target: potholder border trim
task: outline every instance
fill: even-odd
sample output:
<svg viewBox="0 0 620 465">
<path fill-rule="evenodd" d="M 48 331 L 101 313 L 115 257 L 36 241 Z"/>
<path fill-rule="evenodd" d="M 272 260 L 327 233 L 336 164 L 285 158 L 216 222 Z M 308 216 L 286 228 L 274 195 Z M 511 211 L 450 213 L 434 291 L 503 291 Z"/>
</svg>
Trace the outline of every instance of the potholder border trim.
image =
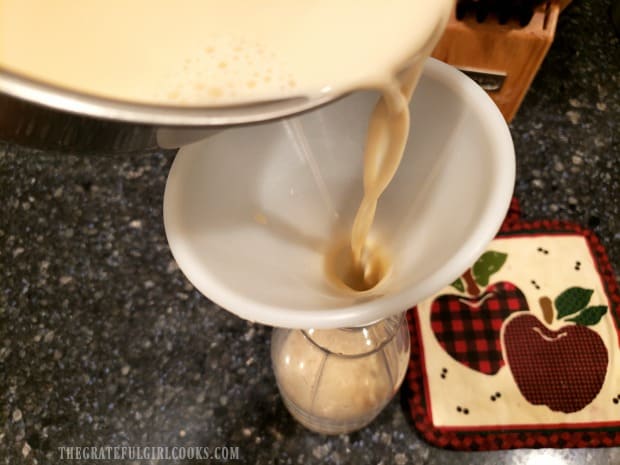
<svg viewBox="0 0 620 465">
<path fill-rule="evenodd" d="M 403 385 L 403 394 L 415 428 L 426 441 L 435 446 L 454 450 L 501 450 L 505 449 L 550 447 L 557 448 L 607 447 L 620 445 L 620 423 L 603 422 L 577 425 L 538 425 L 493 429 L 487 427 L 475 428 L 451 428 L 435 427 L 432 422 L 425 372 L 423 348 L 421 342 L 417 309 L 413 308 L 407 314 L 411 343 L 411 355 L 406 381 Z M 573 235 L 584 237 L 600 276 L 609 301 L 610 312 L 613 316 L 617 334 L 620 327 L 620 294 L 613 270 L 605 250 L 595 233 L 576 224 L 559 220 L 521 221 L 517 219 L 520 214 L 517 203 L 514 218 L 508 218 L 497 237 L 503 238 L 526 236 Z"/>
</svg>

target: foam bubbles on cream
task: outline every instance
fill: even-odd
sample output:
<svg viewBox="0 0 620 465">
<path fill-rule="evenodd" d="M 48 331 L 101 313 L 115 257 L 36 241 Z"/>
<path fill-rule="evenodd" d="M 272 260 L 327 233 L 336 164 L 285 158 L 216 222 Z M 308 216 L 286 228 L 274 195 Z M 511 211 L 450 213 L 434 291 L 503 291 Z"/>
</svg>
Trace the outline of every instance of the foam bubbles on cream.
<svg viewBox="0 0 620 465">
<path fill-rule="evenodd" d="M 242 38 L 216 37 L 195 48 L 185 55 L 181 69 L 168 73 L 159 91 L 152 96 L 154 100 L 184 105 L 211 105 L 237 103 L 256 99 L 257 94 L 262 99 L 277 98 L 288 95 L 294 95 L 296 91 L 296 79 L 276 53 L 256 42 L 251 42 Z"/>
</svg>

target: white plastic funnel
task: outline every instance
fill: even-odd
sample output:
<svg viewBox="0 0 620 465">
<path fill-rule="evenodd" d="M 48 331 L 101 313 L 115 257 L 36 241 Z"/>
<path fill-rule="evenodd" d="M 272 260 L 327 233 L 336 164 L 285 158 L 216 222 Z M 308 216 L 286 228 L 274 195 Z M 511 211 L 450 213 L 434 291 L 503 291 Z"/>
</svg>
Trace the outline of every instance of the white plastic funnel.
<svg viewBox="0 0 620 465">
<path fill-rule="evenodd" d="M 515 171 L 514 149 L 507 125 L 491 99 L 474 82 L 450 66 L 429 59 L 411 104 L 411 132 L 404 159 L 397 175 L 380 200 L 373 234 L 387 247 L 393 258 L 393 272 L 374 290 L 360 296 L 340 291 L 326 280 L 324 269 L 324 250 L 332 244 L 334 234 L 348 232 L 362 195 L 362 155 L 367 121 L 378 95 L 370 92 L 357 92 L 335 103 L 290 120 L 228 130 L 180 150 L 169 173 L 164 200 L 164 222 L 170 248 L 180 268 L 199 291 L 219 305 L 245 319 L 275 326 L 298 328 L 333 328 L 366 324 L 405 310 L 450 283 L 474 262 L 495 235 L 505 215 L 513 191 Z M 306 149 L 313 155 L 316 166 L 303 155 Z"/>
</svg>

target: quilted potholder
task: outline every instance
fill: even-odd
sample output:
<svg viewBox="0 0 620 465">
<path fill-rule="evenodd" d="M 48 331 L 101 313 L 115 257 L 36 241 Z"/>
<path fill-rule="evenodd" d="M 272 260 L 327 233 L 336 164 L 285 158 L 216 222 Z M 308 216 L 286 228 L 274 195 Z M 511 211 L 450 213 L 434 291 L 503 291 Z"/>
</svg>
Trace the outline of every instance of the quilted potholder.
<svg viewBox="0 0 620 465">
<path fill-rule="evenodd" d="M 488 450 L 527 447 L 590 447 L 620 445 L 620 367 L 619 326 L 620 297 L 614 275 L 603 247 L 593 233 L 576 225 L 557 221 L 520 222 L 518 206 L 515 202 L 501 231 L 478 261 L 451 285 L 408 312 L 412 346 L 410 365 L 403 391 L 416 428 L 427 441 L 439 447 L 466 450 Z"/>
</svg>

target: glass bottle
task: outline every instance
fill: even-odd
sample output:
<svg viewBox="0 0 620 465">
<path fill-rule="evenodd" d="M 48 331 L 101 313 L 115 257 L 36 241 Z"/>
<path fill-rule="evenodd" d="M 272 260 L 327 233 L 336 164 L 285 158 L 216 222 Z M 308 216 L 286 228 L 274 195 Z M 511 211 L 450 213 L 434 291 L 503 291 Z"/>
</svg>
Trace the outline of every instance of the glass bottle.
<svg viewBox="0 0 620 465">
<path fill-rule="evenodd" d="M 371 422 L 394 396 L 403 380 L 407 368 L 410 351 L 410 342 L 405 314 L 402 313 L 362 327 L 321 330 L 310 329 L 306 330 L 278 328 L 274 329 L 272 336 L 271 354 L 273 367 L 279 389 L 286 407 L 297 420 L 309 429 L 325 434 L 338 434 L 357 430 Z"/>
</svg>

